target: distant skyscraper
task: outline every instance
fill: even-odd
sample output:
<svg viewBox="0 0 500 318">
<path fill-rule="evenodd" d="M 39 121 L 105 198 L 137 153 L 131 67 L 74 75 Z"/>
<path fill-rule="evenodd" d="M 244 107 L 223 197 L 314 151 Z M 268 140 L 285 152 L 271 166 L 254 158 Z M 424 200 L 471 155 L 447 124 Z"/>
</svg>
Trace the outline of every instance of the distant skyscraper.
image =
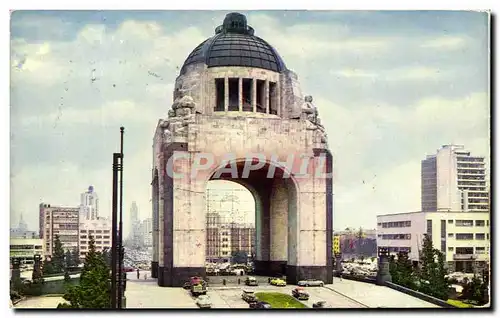
<svg viewBox="0 0 500 318">
<path fill-rule="evenodd" d="M 142 245 L 141 238 L 141 224 L 138 218 L 138 207 L 135 201 L 133 201 L 131 206 L 130 213 L 130 223 L 131 225 L 129 238 L 133 246 L 138 246 Z"/>
<path fill-rule="evenodd" d="M 85 220 L 97 220 L 99 216 L 99 200 L 96 192 L 94 192 L 94 187 L 89 185 L 88 191 L 81 194 L 80 217 Z"/>
<path fill-rule="evenodd" d="M 11 228 L 10 231 L 10 237 L 13 238 L 26 238 L 24 239 L 38 238 L 37 232 L 33 231 L 29 231 L 27 225 L 23 219 L 23 215 L 21 213 L 18 226 L 15 228 Z"/>
<path fill-rule="evenodd" d="M 471 156 L 470 152 L 464 150 L 464 146 L 454 145 L 445 145 L 434 155 L 429 156 L 422 161 L 421 180 L 421 195 L 422 211 L 430 212 L 443 211 L 489 211 L 489 191 L 487 186 L 484 157 L 479 157 Z"/>
</svg>

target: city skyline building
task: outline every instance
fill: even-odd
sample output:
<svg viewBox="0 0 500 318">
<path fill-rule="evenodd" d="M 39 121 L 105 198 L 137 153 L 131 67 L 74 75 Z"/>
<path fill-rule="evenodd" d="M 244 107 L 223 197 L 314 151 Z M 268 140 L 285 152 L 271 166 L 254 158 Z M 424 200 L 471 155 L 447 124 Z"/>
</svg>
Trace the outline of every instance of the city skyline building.
<svg viewBox="0 0 500 318">
<path fill-rule="evenodd" d="M 80 211 L 82 221 L 83 220 L 97 220 L 99 217 L 99 201 L 97 193 L 94 190 L 93 185 L 89 186 L 87 191 L 81 194 Z"/>
<path fill-rule="evenodd" d="M 465 150 L 464 145 L 443 145 L 435 154 L 427 156 L 421 163 L 421 210 L 430 212 L 435 211 L 489 211 L 489 188 L 486 177 L 485 157 L 472 156 L 470 152 Z"/>
<path fill-rule="evenodd" d="M 26 223 L 23 218 L 23 214 L 21 212 L 19 222 L 17 226 L 17 227 L 10 228 L 10 238 L 16 238 L 23 239 L 21 238 L 28 239 L 32 239 L 39 238 L 39 236 L 37 232 L 28 230 L 28 227 Z"/>
<path fill-rule="evenodd" d="M 71 207 L 51 206 L 50 204 L 42 203 L 39 206 L 39 236 L 43 241 L 43 246 L 44 256 L 48 257 L 52 256 L 55 238 L 58 235 L 64 250 L 79 250 L 79 225 L 80 207 Z"/>
</svg>

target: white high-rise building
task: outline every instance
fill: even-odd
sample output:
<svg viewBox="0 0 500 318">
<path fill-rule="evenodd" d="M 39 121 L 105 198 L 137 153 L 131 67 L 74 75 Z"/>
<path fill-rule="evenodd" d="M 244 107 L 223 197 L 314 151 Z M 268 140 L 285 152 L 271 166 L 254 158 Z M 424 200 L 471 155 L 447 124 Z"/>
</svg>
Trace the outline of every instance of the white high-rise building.
<svg viewBox="0 0 500 318">
<path fill-rule="evenodd" d="M 95 242 L 96 251 L 102 252 L 105 249 L 110 250 L 112 245 L 112 239 L 111 235 L 112 225 L 112 221 L 108 219 L 104 218 L 100 218 L 93 220 L 81 220 L 79 226 L 79 244 L 80 258 L 84 258 L 86 254 L 89 250 L 89 244 L 91 235 Z"/>
<path fill-rule="evenodd" d="M 486 176 L 486 171 L 484 157 L 473 156 L 460 145 L 444 145 L 435 155 L 431 155 L 422 161 L 421 180 L 421 197 L 422 211 L 489 211 L 489 194 Z"/>
<path fill-rule="evenodd" d="M 80 215 L 80 220 L 97 220 L 99 217 L 99 200 L 96 192 L 94 192 L 94 187 L 89 185 L 88 191 L 81 194 Z"/>
<path fill-rule="evenodd" d="M 147 218 L 141 222 L 140 229 L 140 235 L 141 241 L 144 247 L 151 247 L 152 245 L 152 218 Z"/>
</svg>

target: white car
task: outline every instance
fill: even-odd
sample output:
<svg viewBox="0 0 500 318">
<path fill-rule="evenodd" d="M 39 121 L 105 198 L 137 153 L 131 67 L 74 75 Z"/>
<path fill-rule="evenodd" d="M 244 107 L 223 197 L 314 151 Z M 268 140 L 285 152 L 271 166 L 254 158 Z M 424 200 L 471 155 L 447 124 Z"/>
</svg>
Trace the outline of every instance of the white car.
<svg viewBox="0 0 500 318">
<path fill-rule="evenodd" d="M 199 308 L 211 308 L 212 304 L 210 299 L 209 296 L 205 295 L 202 295 L 197 298 L 196 303 L 197 304 Z"/>
<path fill-rule="evenodd" d="M 308 280 L 302 280 L 297 283 L 298 286 L 303 286 L 307 287 L 312 286 L 317 286 L 322 287 L 324 286 L 324 282 L 320 280 L 310 279 L 306 279 Z"/>
</svg>

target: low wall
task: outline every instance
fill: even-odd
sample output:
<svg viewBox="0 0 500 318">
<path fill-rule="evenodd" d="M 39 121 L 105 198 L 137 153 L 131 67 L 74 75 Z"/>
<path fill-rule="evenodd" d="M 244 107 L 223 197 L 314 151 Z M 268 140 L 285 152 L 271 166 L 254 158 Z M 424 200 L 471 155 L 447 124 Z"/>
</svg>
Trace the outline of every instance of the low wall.
<svg viewBox="0 0 500 318">
<path fill-rule="evenodd" d="M 405 287 L 395 284 L 391 282 L 386 282 L 384 285 L 388 287 L 412 296 L 428 302 L 444 308 L 458 308 L 442 300 L 425 294 Z"/>
<path fill-rule="evenodd" d="M 70 282 L 65 282 L 64 279 L 57 280 L 45 281 L 42 287 L 42 295 L 53 294 L 62 294 L 66 293 L 67 289 L 67 286 L 74 286 L 79 284 L 79 278 L 72 278 L 68 281 Z"/>
<path fill-rule="evenodd" d="M 366 277 L 354 275 L 346 274 L 342 274 L 342 279 L 345 279 L 357 281 L 361 282 L 368 283 L 376 284 L 377 280 L 376 281 L 376 277 Z M 340 274 L 338 273 L 334 273 L 335 278 L 336 277 L 340 277 Z"/>
</svg>

